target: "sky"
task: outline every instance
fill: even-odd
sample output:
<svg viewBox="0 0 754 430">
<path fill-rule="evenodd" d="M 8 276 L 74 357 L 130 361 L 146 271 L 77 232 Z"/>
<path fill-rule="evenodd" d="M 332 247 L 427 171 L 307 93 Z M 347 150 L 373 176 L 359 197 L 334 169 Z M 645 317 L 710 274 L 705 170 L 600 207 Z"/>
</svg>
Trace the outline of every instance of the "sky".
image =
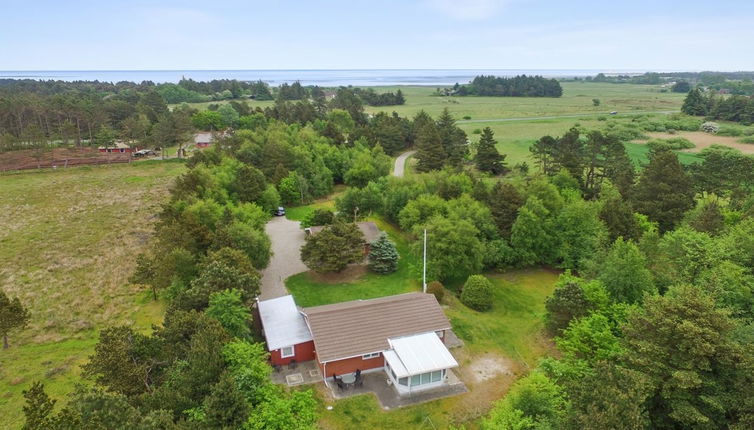
<svg viewBox="0 0 754 430">
<path fill-rule="evenodd" d="M 670 71 L 675 70 L 754 70 L 754 0 L 683 1 L 675 0 L 561 0 L 266 0 L 164 1 L 0 0 L 0 70 L 197 70 L 254 69 L 577 69 Z"/>
</svg>

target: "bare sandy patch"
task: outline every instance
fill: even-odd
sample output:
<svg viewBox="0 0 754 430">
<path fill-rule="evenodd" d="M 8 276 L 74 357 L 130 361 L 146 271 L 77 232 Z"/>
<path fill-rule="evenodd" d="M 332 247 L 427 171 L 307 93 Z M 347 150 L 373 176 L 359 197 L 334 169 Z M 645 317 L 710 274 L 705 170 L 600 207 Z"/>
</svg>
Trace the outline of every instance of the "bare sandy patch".
<svg viewBox="0 0 754 430">
<path fill-rule="evenodd" d="M 721 145 L 730 147 L 738 150 L 746 154 L 754 154 L 754 145 L 738 142 L 739 137 L 721 136 L 715 135 L 699 131 L 695 132 L 687 132 L 668 133 L 646 133 L 652 138 L 667 139 L 677 137 L 682 137 L 687 139 L 697 146 L 694 148 L 682 150 L 684 152 L 696 153 L 700 152 L 704 149 L 713 145 Z"/>
<path fill-rule="evenodd" d="M 513 377 L 515 374 L 515 370 L 518 366 L 511 360 L 495 354 L 489 353 L 472 359 L 471 362 L 463 367 L 463 373 L 468 376 L 471 382 L 476 383 L 484 382 L 498 377 L 499 375 Z"/>
</svg>

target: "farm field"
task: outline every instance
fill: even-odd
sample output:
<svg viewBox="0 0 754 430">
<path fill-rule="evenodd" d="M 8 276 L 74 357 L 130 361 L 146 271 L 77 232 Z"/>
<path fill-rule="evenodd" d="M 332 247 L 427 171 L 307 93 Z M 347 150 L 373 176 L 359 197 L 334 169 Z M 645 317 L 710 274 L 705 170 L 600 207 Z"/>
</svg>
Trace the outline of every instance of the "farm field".
<svg viewBox="0 0 754 430">
<path fill-rule="evenodd" d="M 152 324 L 160 322 L 164 311 L 163 306 L 127 282 L 135 264 L 135 257 L 146 245 L 152 233 L 156 215 L 167 194 L 168 184 L 185 169 L 181 162 L 148 161 L 128 164 L 35 171 L 0 175 L 0 208 L 4 215 L 0 225 L 0 256 L 4 263 L 0 271 L 0 287 L 12 297 L 18 296 L 30 310 L 31 322 L 25 330 L 11 334 L 9 350 L 0 351 L 0 416 L 5 428 L 19 428 L 22 423 L 22 392 L 35 381 L 42 381 L 53 398 L 62 399 L 71 392 L 80 372 L 79 367 L 93 350 L 100 328 L 106 325 L 126 324 L 148 331 Z"/>
</svg>

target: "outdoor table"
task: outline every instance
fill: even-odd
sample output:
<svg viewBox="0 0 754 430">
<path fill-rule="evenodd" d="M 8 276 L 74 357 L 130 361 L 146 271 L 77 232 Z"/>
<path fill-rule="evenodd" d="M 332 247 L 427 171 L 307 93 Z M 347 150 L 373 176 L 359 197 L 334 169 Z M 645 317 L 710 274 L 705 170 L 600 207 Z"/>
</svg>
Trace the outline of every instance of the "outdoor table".
<svg viewBox="0 0 754 430">
<path fill-rule="evenodd" d="M 350 374 L 346 374 L 341 376 L 341 381 L 342 379 L 343 383 L 349 386 L 354 384 L 356 380 L 355 374 L 351 373 Z"/>
</svg>

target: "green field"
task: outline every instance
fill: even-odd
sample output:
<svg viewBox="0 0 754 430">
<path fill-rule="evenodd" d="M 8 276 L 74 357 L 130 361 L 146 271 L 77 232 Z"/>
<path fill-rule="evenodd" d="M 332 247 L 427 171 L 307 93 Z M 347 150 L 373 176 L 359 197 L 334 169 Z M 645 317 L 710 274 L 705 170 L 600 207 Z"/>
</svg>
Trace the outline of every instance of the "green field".
<svg viewBox="0 0 754 430">
<path fill-rule="evenodd" d="M 162 304 L 150 300 L 149 296 L 127 282 L 135 263 L 135 257 L 146 245 L 152 233 L 156 215 L 167 195 L 168 184 L 185 168 L 181 162 L 146 161 L 129 164 L 23 172 L 0 175 L 0 209 L 4 213 L 0 235 L 0 257 L 4 263 L 0 273 L 0 288 L 12 297 L 18 296 L 31 312 L 31 323 L 24 331 L 12 333 L 10 349 L 0 351 L 0 416 L 5 428 L 20 428 L 22 421 L 22 391 L 38 380 L 44 383 L 49 394 L 57 399 L 64 399 L 78 379 L 80 365 L 84 363 L 96 342 L 98 330 L 107 325 L 127 324 L 145 330 L 161 320 L 164 312 Z"/>
</svg>

